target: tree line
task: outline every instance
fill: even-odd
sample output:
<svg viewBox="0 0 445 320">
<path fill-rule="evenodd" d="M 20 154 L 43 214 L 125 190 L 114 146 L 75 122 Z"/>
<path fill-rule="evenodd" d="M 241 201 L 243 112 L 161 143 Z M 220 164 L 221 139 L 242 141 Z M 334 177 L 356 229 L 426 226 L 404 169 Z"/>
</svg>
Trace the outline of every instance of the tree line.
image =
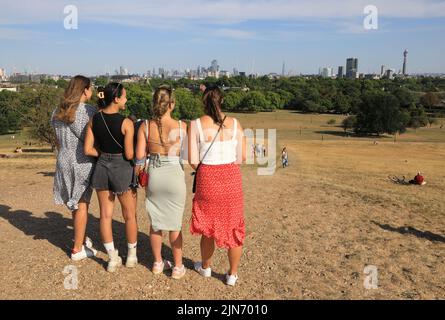
<svg viewBox="0 0 445 320">
<path fill-rule="evenodd" d="M 408 127 L 418 128 L 435 122 L 437 117 L 444 117 L 441 102 L 444 98 L 445 86 L 445 79 L 428 77 L 371 80 L 329 79 L 318 77 L 298 77 L 271 79 L 267 77 L 253 78 L 243 77 L 219 78 L 209 78 L 202 81 L 183 79 L 176 81 L 153 79 L 139 83 L 126 83 L 128 101 L 124 116 L 132 114 L 139 118 L 147 119 L 151 117 L 152 94 L 155 88 L 162 84 L 171 85 L 175 90 L 177 105 L 173 115 L 177 118 L 186 119 L 193 119 L 203 115 L 201 84 L 218 86 L 226 92 L 223 105 L 224 111 L 253 113 L 260 112 L 271 112 L 281 109 L 296 110 L 307 113 L 332 113 L 349 115 L 342 124 L 343 128 L 361 134 L 403 133 Z M 0 135 L 20 130 L 25 126 L 30 127 L 34 137 L 52 144 L 53 134 L 50 125 L 50 115 L 59 103 L 68 82 L 62 81 L 44 80 L 41 84 L 21 85 L 18 92 L 0 91 Z M 104 85 L 110 80 L 106 78 L 98 78 L 94 80 L 95 86 Z M 94 97 L 90 104 L 95 104 Z"/>
</svg>

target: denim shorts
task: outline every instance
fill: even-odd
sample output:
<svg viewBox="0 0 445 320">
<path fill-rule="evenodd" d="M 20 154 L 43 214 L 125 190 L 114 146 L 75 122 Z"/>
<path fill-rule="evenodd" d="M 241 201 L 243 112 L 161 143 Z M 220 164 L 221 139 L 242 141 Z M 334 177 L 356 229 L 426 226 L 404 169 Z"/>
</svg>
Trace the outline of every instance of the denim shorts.
<svg viewBox="0 0 445 320">
<path fill-rule="evenodd" d="M 119 195 L 124 193 L 133 188 L 135 183 L 134 178 L 134 168 L 131 161 L 126 160 L 122 154 L 112 154 L 102 153 L 97 162 L 92 178 L 91 183 L 93 188 L 100 191 L 107 190 Z"/>
</svg>

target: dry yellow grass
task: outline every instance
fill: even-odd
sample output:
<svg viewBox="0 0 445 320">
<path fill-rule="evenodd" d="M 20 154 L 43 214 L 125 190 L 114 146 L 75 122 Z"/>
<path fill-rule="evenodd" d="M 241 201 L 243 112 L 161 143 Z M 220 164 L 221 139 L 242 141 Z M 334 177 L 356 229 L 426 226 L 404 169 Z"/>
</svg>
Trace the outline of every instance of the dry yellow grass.
<svg viewBox="0 0 445 320">
<path fill-rule="evenodd" d="M 71 238 L 70 217 L 65 209 L 52 205 L 52 175 L 55 160 L 42 152 L 39 158 L 0 159 L 0 272 L 2 279 L 0 298 L 7 299 L 27 298 L 98 299 L 268 299 L 445 299 L 445 204 L 443 199 L 445 175 L 445 131 L 437 127 L 423 129 L 400 136 L 395 144 L 392 137 L 381 138 L 376 146 L 369 138 L 343 138 L 341 128 L 325 125 L 331 117 L 341 122 L 342 117 L 326 115 L 314 116 L 282 111 L 272 114 L 236 115 L 245 128 L 276 128 L 278 132 L 278 148 L 285 145 L 289 149 L 290 167 L 285 169 L 278 168 L 274 176 L 257 176 L 256 166 L 243 166 L 243 181 L 245 191 L 247 235 L 240 271 L 240 282 L 236 288 L 228 288 L 219 280 L 227 268 L 226 253 L 220 250 L 216 253 L 213 267 L 217 278 L 203 279 L 190 269 L 182 281 L 174 281 L 164 274 L 157 278 L 148 271 L 152 261 L 148 238 L 148 222 L 143 203 L 143 191 L 139 192 L 139 257 L 142 263 L 134 270 L 120 270 L 118 275 L 107 274 L 104 269 L 106 253 L 100 252 L 97 259 L 76 264 L 80 273 L 79 289 L 75 291 L 64 290 L 62 270 L 70 262 L 67 255 Z M 184 222 L 184 253 L 186 266 L 190 268 L 192 261 L 199 259 L 199 240 L 188 232 L 192 195 L 189 191 Z M 395 185 L 386 178 L 391 174 L 412 177 L 420 169 L 429 183 L 423 187 Z M 364 268 L 367 264 L 378 267 L 379 289 L 370 291 L 364 288 Z M 125 256 L 125 240 L 120 212 L 116 205 L 115 241 Z M 89 230 L 90 236 L 99 243 L 97 201 L 93 198 Z M 166 245 L 164 252 L 167 257 L 172 254 Z M 187 186 L 192 184 L 187 174 Z"/>
</svg>

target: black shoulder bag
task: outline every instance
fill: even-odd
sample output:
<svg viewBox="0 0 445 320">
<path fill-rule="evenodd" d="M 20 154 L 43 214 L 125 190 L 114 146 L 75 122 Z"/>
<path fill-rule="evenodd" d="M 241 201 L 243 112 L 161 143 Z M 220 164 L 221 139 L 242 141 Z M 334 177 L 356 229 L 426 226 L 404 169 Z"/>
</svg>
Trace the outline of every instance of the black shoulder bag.
<svg viewBox="0 0 445 320">
<path fill-rule="evenodd" d="M 193 193 L 196 193 L 196 179 L 198 171 L 208 153 L 212 147 L 218 136 L 222 128 L 227 117 L 228 116 L 225 116 L 219 128 L 217 133 L 214 138 L 211 144 L 201 160 L 198 165 L 195 172 L 192 173 L 193 177 L 194 175 L 193 184 L 193 190 L 192 188 Z"/>
</svg>

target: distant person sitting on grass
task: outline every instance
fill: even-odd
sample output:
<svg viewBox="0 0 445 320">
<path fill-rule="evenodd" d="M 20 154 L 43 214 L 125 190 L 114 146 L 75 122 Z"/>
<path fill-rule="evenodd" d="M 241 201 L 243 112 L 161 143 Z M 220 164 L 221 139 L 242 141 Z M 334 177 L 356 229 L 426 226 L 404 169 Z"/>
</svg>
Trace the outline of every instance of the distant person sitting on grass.
<svg viewBox="0 0 445 320">
<path fill-rule="evenodd" d="M 423 175 L 422 176 L 420 172 L 418 172 L 418 173 L 414 178 L 414 179 L 409 181 L 410 184 L 423 186 L 424 184 L 425 186 L 426 182 Z"/>
</svg>

